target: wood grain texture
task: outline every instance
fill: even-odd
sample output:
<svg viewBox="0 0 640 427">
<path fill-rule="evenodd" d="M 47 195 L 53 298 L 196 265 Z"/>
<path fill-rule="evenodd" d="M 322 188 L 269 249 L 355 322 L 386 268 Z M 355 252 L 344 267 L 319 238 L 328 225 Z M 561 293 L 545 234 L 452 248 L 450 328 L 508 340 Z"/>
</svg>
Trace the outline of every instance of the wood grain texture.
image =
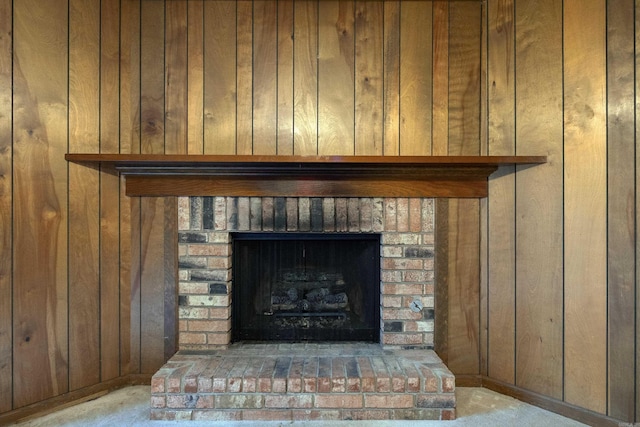
<svg viewBox="0 0 640 427">
<path fill-rule="evenodd" d="M 433 2 L 432 23 L 433 21 L 433 39 L 432 43 L 433 47 L 433 72 L 432 86 L 433 96 L 432 119 L 432 155 L 446 155 L 448 150 L 448 133 L 449 71 L 449 2 Z"/>
<path fill-rule="evenodd" d="M 236 103 L 236 154 L 251 154 L 253 150 L 253 1 L 247 0 L 236 0 Z"/>
<path fill-rule="evenodd" d="M 354 119 L 355 133 L 354 154 L 359 155 L 383 155 L 383 142 L 384 110 L 383 106 L 384 84 L 384 62 L 383 29 L 384 3 L 379 1 L 372 2 L 359 0 L 355 4 L 355 115 Z"/>
<path fill-rule="evenodd" d="M 204 91 L 204 0 L 192 0 L 187 2 L 187 107 L 187 142 L 188 146 L 187 153 L 192 154 L 202 154 L 204 150 L 204 101 L 203 99 Z"/>
<path fill-rule="evenodd" d="M 99 298 L 100 310 L 100 339 L 101 381 L 117 378 L 120 374 L 120 344 L 121 340 L 120 327 L 120 299 L 121 293 L 120 284 L 120 209 L 119 178 L 108 170 L 100 176 L 100 249 L 100 294 Z M 119 56 L 120 2 L 116 0 L 109 0 L 101 2 L 100 30 L 100 151 L 119 153 Z"/>
<path fill-rule="evenodd" d="M 400 155 L 430 155 L 432 150 L 432 106 L 433 102 L 432 85 L 433 70 L 432 61 L 433 54 L 432 39 L 432 4 L 428 2 L 414 1 L 403 1 L 400 6 L 401 10 L 400 43 Z"/>
<path fill-rule="evenodd" d="M 69 172 L 69 324 L 69 388 L 74 390 L 98 383 L 100 379 L 100 317 L 99 304 L 100 282 L 99 262 L 100 254 L 99 169 L 70 167 Z M 69 149 L 75 152 L 82 151 L 99 152 L 100 116 L 100 3 L 96 1 L 70 1 L 69 82 Z"/>
<path fill-rule="evenodd" d="M 164 81 L 165 86 L 164 93 L 165 109 L 164 153 L 184 153 L 187 149 L 188 139 L 187 120 L 188 114 L 187 97 L 188 89 L 187 85 L 188 67 L 187 22 L 187 8 L 188 2 L 170 2 L 165 3 L 165 36 Z"/>
<path fill-rule="evenodd" d="M 511 384 L 515 382 L 515 207 L 515 167 L 507 167 L 495 174 L 489 185 L 488 210 L 488 334 L 488 376 Z M 488 16 L 489 58 L 488 67 L 489 89 L 488 94 L 489 116 L 489 150 L 492 155 L 515 155 L 515 99 L 514 4 L 513 0 L 500 0 L 489 4 Z"/>
<path fill-rule="evenodd" d="M 293 154 L 298 155 L 318 155 L 318 66 L 317 62 L 318 52 L 318 4 L 313 2 L 294 2 L 294 119 L 293 123 L 294 129 L 294 141 Z"/>
<path fill-rule="evenodd" d="M 277 154 L 277 140 L 278 98 L 278 34 L 278 3 L 274 0 L 254 2 L 254 13 L 253 18 L 254 22 L 253 61 L 254 65 L 253 80 L 253 131 L 254 139 L 252 153 L 257 154 Z"/>
<path fill-rule="evenodd" d="M 383 103 L 384 113 L 384 129 L 383 154 L 387 156 L 400 155 L 400 68 L 400 2 L 384 1 L 383 34 L 384 51 L 383 64 L 384 68 L 383 73 L 384 99 Z"/>
<path fill-rule="evenodd" d="M 204 154 L 234 154 L 236 150 L 236 107 L 235 103 L 236 89 L 236 1 L 209 1 L 204 4 L 204 113 Z"/>
<path fill-rule="evenodd" d="M 636 30 L 640 27 L 640 4 L 635 3 L 635 38 L 634 66 L 637 71 L 640 66 L 640 50 L 636 47 L 640 46 L 640 31 Z M 640 162 L 640 150 L 636 149 L 635 154 L 636 169 L 635 172 L 635 220 L 636 224 L 640 224 L 640 197 L 638 197 L 638 192 L 640 181 L 640 172 L 637 167 Z M 636 345 L 635 362 L 637 368 L 640 364 L 640 334 L 636 333 L 640 330 L 640 316 L 636 315 L 635 328 L 636 331 L 634 341 Z M 636 390 L 635 397 L 635 417 L 636 421 L 640 421 L 640 393 L 636 393 L 640 388 L 640 377 L 636 370 L 635 383 Z M 636 289 L 634 302 L 636 307 L 640 307 L 640 292 L 638 292 L 640 281 L 640 270 L 638 261 L 636 257 L 635 268 L 635 289 Z M 640 101 L 640 79 L 635 78 L 635 83 L 634 87 L 635 91 L 634 97 L 636 104 Z M 634 245 L 636 254 L 640 253 L 640 241 L 637 230 L 634 234 Z M 640 126 L 635 125 L 635 135 L 636 147 L 640 139 Z M 640 110 L 636 108 L 634 117 L 636 124 L 640 119 Z"/>
<path fill-rule="evenodd" d="M 141 77 L 140 98 L 140 113 L 141 121 L 140 138 L 141 152 L 148 153 L 164 153 L 165 147 L 165 75 L 164 71 L 165 49 L 163 42 L 165 38 L 165 12 L 164 7 L 159 7 L 157 2 L 147 0 L 141 2 L 140 53 L 140 73 Z"/>
<path fill-rule="evenodd" d="M 448 204 L 448 241 L 449 245 L 448 266 L 449 301 L 448 366 L 455 374 L 480 374 L 480 258 L 480 205 L 478 200 L 461 200 L 451 199 Z M 480 153 L 480 128 L 478 120 L 480 109 L 479 97 L 480 93 L 481 24 L 481 6 L 473 3 L 457 3 L 450 5 L 449 12 L 450 25 L 449 86 L 449 138 L 448 151 L 449 155 L 471 155 Z"/>
<path fill-rule="evenodd" d="M 278 39 L 277 74 L 277 154 L 293 155 L 294 151 L 294 24 L 294 2 L 291 0 L 280 0 L 277 7 L 278 21 L 277 25 L 278 29 L 277 36 Z"/>
<path fill-rule="evenodd" d="M 14 407 L 18 408 L 68 391 L 67 316 L 67 195 L 66 186 L 67 166 L 59 160 L 66 150 L 67 136 L 68 26 L 66 1 L 57 0 L 52 2 L 24 1 L 14 4 L 13 42 L 13 118 L 14 122 L 13 147 L 14 228 L 13 267 L 14 290 L 13 307 L 13 371 Z M 41 79 L 43 69 L 47 70 L 47 79 Z"/>
<path fill-rule="evenodd" d="M 564 391 L 567 402 L 601 413 L 606 412 L 606 373 L 607 253 L 606 206 L 607 189 L 606 168 L 606 81 L 605 18 L 606 6 L 604 1 L 593 1 L 587 6 L 581 2 L 570 0 L 564 4 L 564 239 L 565 262 L 564 269 L 565 322 L 564 326 L 565 372 Z"/>
<path fill-rule="evenodd" d="M 12 408 L 13 387 L 12 382 L 13 365 L 12 356 L 12 319 L 13 315 L 12 302 L 13 298 L 12 265 L 12 253 L 13 241 L 12 237 L 13 221 L 12 172 L 12 116 L 11 112 L 12 104 L 11 94 L 12 80 L 12 41 L 11 34 L 13 9 L 11 0 L 2 0 L 0 4 L 0 178 L 0 234 L 0 289 L 0 413 L 8 411 Z"/>
<path fill-rule="evenodd" d="M 342 1 L 340 2 L 318 2 L 318 154 L 322 155 L 331 154 L 338 155 L 342 154 L 346 155 L 354 153 L 354 116 L 355 102 L 354 69 L 355 65 L 354 38 L 354 1 Z"/>
<path fill-rule="evenodd" d="M 516 386 L 562 400 L 562 312 L 563 308 L 562 289 L 563 254 L 562 249 L 562 136 L 562 5 L 554 0 L 542 1 L 519 1 L 516 10 L 516 91 L 518 98 L 516 105 L 516 134 L 518 155 L 539 152 L 548 154 L 550 162 L 541 168 L 518 168 L 516 194 L 527 195 L 516 198 L 516 278 Z M 540 304 L 530 304 L 534 300 L 545 301 Z"/>
<path fill-rule="evenodd" d="M 608 359 L 608 391 L 607 414 L 617 419 L 629 422 L 635 421 L 634 382 L 630 374 L 635 366 L 634 343 L 635 327 L 629 320 L 635 316 L 635 284 L 634 233 L 636 226 L 634 199 L 635 193 L 634 94 L 635 65 L 634 50 L 634 1 L 616 0 L 607 3 L 607 97 L 608 101 L 607 134 L 607 257 L 608 263 L 607 267 Z"/>
</svg>

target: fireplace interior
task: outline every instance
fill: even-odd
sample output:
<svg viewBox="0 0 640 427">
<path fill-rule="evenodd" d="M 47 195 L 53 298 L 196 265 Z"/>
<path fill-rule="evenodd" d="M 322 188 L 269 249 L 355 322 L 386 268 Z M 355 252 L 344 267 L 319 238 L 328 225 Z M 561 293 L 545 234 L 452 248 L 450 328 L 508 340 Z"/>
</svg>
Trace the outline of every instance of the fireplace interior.
<svg viewBox="0 0 640 427">
<path fill-rule="evenodd" d="M 233 245 L 233 301 L 245 301 L 249 303 L 233 304 L 232 340 L 236 342 L 243 341 L 353 341 L 380 342 L 380 234 L 316 233 L 234 233 L 232 237 Z"/>
</svg>

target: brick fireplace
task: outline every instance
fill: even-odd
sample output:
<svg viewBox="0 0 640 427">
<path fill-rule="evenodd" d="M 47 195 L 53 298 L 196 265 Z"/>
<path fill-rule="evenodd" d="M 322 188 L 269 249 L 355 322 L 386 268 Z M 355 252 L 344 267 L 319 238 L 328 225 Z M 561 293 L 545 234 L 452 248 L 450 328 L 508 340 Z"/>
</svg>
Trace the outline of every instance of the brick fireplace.
<svg viewBox="0 0 640 427">
<path fill-rule="evenodd" d="M 151 418 L 167 420 L 235 420 L 449 419 L 455 418 L 455 378 L 433 351 L 434 327 L 434 198 L 238 197 L 179 197 L 179 351 L 152 379 Z M 308 342 L 278 343 L 231 342 L 233 305 L 243 302 L 233 300 L 232 237 L 244 233 L 339 233 L 380 235 L 380 308 L 379 343 L 336 342 Z"/>
<path fill-rule="evenodd" d="M 381 309 L 380 341 L 383 345 L 433 349 L 434 301 L 434 200 L 426 198 L 287 198 L 185 197 L 179 200 L 179 349 L 184 350 L 211 350 L 226 346 L 231 343 L 232 279 L 231 233 L 244 232 L 380 233 L 381 237 L 381 268 L 380 277 Z"/>
</svg>

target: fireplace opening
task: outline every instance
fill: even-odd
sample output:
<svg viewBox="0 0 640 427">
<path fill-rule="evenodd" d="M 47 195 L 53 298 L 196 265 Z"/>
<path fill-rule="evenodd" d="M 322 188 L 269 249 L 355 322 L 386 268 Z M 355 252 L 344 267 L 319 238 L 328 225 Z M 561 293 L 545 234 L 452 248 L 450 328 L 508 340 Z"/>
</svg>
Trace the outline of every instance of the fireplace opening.
<svg viewBox="0 0 640 427">
<path fill-rule="evenodd" d="M 380 342 L 380 234 L 354 233 L 232 233 L 233 251 L 232 273 L 233 279 L 232 299 L 233 303 L 232 330 L 232 341 L 349 341 Z"/>
</svg>

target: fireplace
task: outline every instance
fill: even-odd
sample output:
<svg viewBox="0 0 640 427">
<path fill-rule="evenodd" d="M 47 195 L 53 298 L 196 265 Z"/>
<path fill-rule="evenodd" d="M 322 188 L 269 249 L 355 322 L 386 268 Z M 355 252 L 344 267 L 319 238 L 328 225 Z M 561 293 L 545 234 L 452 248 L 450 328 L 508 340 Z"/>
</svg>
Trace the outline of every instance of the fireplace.
<svg viewBox="0 0 640 427">
<path fill-rule="evenodd" d="M 182 197 L 179 201 L 179 349 L 184 350 L 221 349 L 238 340 L 280 340 L 284 342 L 309 339 L 378 342 L 385 347 L 433 349 L 434 324 L 434 200 L 426 198 Z M 279 245 L 281 241 L 296 247 L 298 252 L 280 268 L 265 266 L 250 268 L 256 262 L 246 257 L 263 251 L 272 262 Z M 294 299 L 303 305 L 307 288 L 322 275 L 334 278 L 336 283 L 320 285 L 316 292 L 331 296 L 324 299 L 325 307 L 293 308 Z M 351 316 L 360 329 L 352 334 L 335 335 L 334 328 L 319 328 L 320 323 L 336 324 Z M 352 270 L 355 260 L 349 261 L 349 269 L 339 265 L 348 255 L 347 242 L 358 247 L 353 257 L 365 259 L 356 275 Z M 354 276 L 367 281 L 366 293 L 359 284 L 342 295 L 339 282 L 354 282 Z M 271 283 L 281 287 L 272 291 L 254 287 L 271 274 Z M 255 284 L 244 292 L 237 282 L 245 278 Z M 237 320 L 263 326 L 238 330 Z M 331 253 L 337 254 L 333 267 L 323 260 Z M 260 293 L 263 302 L 255 303 L 256 293 Z M 367 296 L 358 302 L 358 292 Z M 297 293 L 290 298 L 285 296 L 286 292 Z M 297 277 L 298 284 L 287 283 Z M 346 302 L 349 307 L 337 308 Z M 283 326 L 273 329 L 275 323 Z"/>
<path fill-rule="evenodd" d="M 179 351 L 152 377 L 151 419 L 229 421 L 252 420 L 330 420 L 455 419 L 455 378 L 433 351 L 434 315 L 434 200 L 429 198 L 321 197 L 183 197 L 179 199 Z"/>
<path fill-rule="evenodd" d="M 351 341 L 380 342 L 380 234 L 322 233 L 232 233 L 233 264 L 232 271 L 233 285 L 232 300 L 246 303 L 232 305 L 232 338 L 233 342 L 244 341 Z"/>
</svg>

